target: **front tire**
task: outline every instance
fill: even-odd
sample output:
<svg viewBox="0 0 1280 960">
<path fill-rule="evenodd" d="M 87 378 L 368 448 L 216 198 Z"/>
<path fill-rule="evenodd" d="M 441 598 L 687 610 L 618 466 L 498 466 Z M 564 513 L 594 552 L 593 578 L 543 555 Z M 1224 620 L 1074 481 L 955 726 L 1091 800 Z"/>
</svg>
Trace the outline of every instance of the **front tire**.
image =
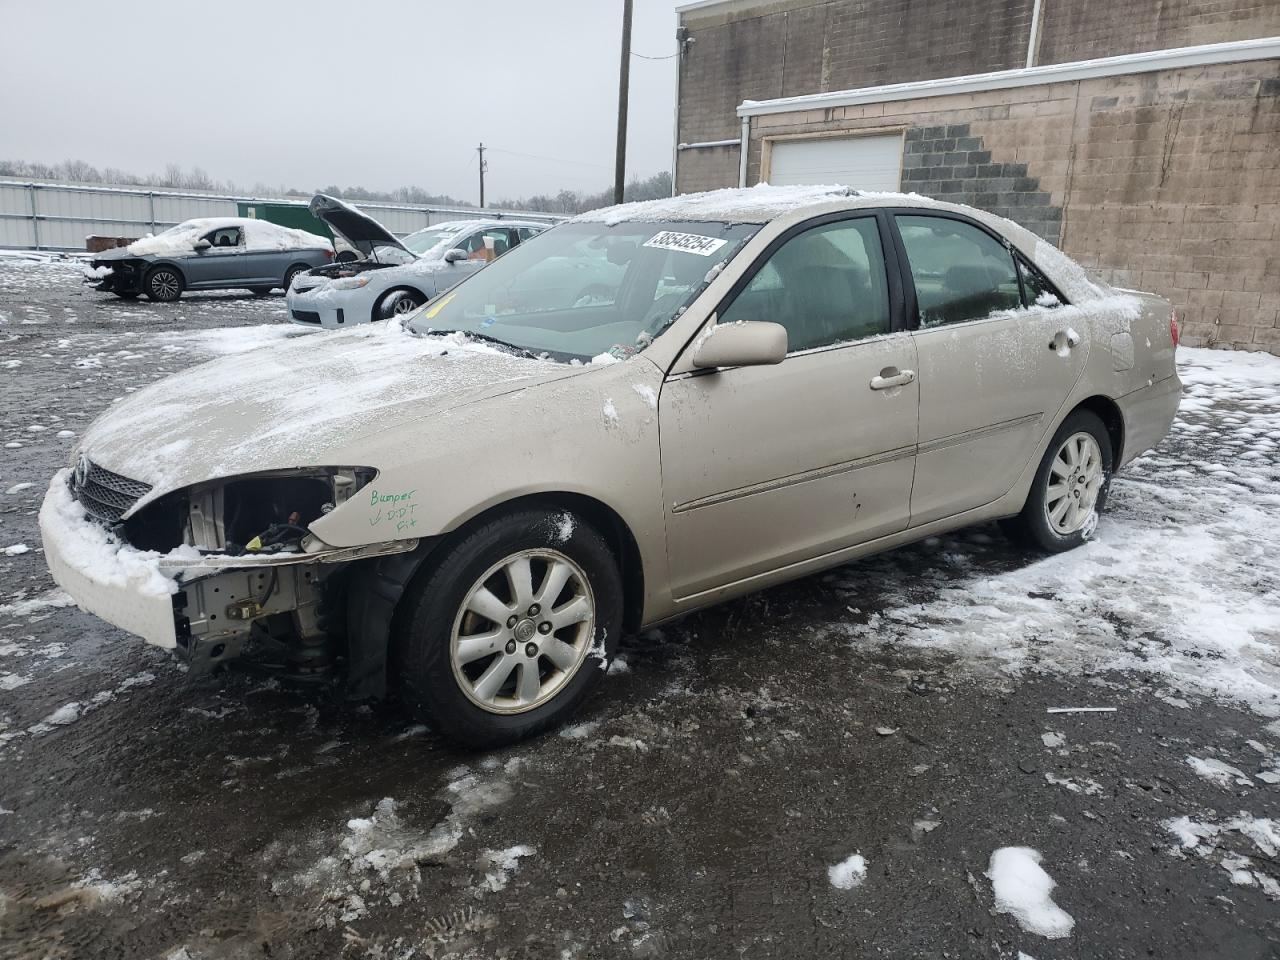
<svg viewBox="0 0 1280 960">
<path fill-rule="evenodd" d="M 623 591 L 616 559 L 603 536 L 579 518 L 565 511 L 525 510 L 489 521 L 466 535 L 418 577 L 405 598 L 399 617 L 393 660 L 403 696 L 411 709 L 453 740 L 469 748 L 489 748 L 526 739 L 563 723 L 600 682 L 617 648 L 622 621 Z"/>
<path fill-rule="evenodd" d="M 144 289 L 149 299 L 159 302 L 172 302 L 178 300 L 182 293 L 185 285 L 182 276 L 173 267 L 161 266 L 152 269 L 146 276 L 144 283 Z"/>
<path fill-rule="evenodd" d="M 1076 410 L 1063 421 L 1049 444 L 1035 476 L 1024 507 L 1018 516 L 1002 522 L 1005 531 L 1017 542 L 1051 553 L 1063 552 L 1078 546 L 1092 535 L 1105 504 L 1114 467 L 1114 455 L 1109 434 L 1100 418 L 1089 410 Z"/>
<path fill-rule="evenodd" d="M 133 300 L 138 298 L 139 293 L 135 291 L 127 291 L 113 290 L 112 292 L 119 298 L 127 300 Z"/>
<path fill-rule="evenodd" d="M 410 313 L 419 308 L 426 301 L 417 292 L 405 290 L 399 290 L 389 293 L 379 304 L 377 310 L 377 318 L 383 320 L 393 319 Z"/>
<path fill-rule="evenodd" d="M 263 297 L 268 296 L 271 292 L 272 288 L 267 286 L 258 286 L 249 288 L 250 293 L 256 297 Z"/>
</svg>

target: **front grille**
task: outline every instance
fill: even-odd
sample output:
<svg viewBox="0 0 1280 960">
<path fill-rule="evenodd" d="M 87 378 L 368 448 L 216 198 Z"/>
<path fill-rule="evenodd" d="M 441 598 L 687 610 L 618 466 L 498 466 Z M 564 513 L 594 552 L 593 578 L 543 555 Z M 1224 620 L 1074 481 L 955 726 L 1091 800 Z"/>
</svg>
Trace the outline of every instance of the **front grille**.
<svg viewBox="0 0 1280 960">
<path fill-rule="evenodd" d="M 319 313 L 310 311 L 293 310 L 292 315 L 293 319 L 300 322 L 307 323 L 320 324 L 321 320 Z"/>
<path fill-rule="evenodd" d="M 148 484 L 125 477 L 85 460 L 80 467 L 73 472 L 71 479 L 72 493 L 92 519 L 108 525 L 115 524 L 138 500 L 152 489 Z"/>
</svg>

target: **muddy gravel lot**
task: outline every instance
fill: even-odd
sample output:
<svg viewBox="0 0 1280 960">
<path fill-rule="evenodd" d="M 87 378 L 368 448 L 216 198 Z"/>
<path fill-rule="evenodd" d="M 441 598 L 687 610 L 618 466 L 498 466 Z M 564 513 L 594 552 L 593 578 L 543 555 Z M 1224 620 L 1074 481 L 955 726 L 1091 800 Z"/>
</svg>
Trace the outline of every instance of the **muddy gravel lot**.
<svg viewBox="0 0 1280 960">
<path fill-rule="evenodd" d="M 992 526 L 930 541 L 722 606 L 626 642 L 621 660 L 569 729 L 519 747 L 480 755 L 456 752 L 393 704 L 345 704 L 334 685 L 295 686 L 269 673 L 240 671 L 192 681 L 175 660 L 77 610 L 46 573 L 35 519 L 45 488 L 95 414 L 128 391 L 216 356 L 263 348 L 286 336 L 322 336 L 285 325 L 283 297 L 189 296 L 172 305 L 120 301 L 80 287 L 76 263 L 0 260 L 0 956 L 31 958 L 498 958 L 721 957 L 1256 958 L 1280 956 L 1280 359 L 1183 350 L 1187 397 L 1172 437 L 1121 475 L 1094 541 L 1072 554 L 1047 560 L 1013 549 Z M 991 855 L 1002 848 L 1031 848 L 1052 887 L 1036 912 L 998 895 Z M 1050 707 L 1113 707 L 1115 712 L 1049 713 Z"/>
</svg>

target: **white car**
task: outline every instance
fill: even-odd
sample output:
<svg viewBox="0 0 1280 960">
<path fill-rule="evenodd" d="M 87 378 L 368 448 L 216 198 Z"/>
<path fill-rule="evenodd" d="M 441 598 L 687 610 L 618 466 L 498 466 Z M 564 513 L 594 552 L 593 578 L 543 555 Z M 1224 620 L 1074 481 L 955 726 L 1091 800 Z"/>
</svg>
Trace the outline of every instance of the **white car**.
<svg viewBox="0 0 1280 960">
<path fill-rule="evenodd" d="M 437 224 L 416 232 L 401 240 L 376 221 L 340 200 L 321 194 L 312 199 L 310 210 L 357 250 L 363 259 L 326 265 L 298 276 L 288 291 L 289 318 L 296 323 L 327 328 L 343 328 L 409 313 L 483 267 L 505 251 L 547 229 L 549 224 L 514 220 L 465 220 Z"/>
</svg>

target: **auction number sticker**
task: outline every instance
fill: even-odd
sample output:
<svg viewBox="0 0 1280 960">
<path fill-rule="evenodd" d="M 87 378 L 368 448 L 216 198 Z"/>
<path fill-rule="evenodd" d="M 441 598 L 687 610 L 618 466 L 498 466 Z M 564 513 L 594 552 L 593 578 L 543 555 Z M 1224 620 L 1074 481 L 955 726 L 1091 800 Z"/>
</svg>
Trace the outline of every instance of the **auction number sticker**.
<svg viewBox="0 0 1280 960">
<path fill-rule="evenodd" d="M 657 234 L 642 245 L 646 247 L 672 250 L 706 256 L 710 256 L 727 243 L 725 239 L 668 231 L 664 231 Z"/>
</svg>

